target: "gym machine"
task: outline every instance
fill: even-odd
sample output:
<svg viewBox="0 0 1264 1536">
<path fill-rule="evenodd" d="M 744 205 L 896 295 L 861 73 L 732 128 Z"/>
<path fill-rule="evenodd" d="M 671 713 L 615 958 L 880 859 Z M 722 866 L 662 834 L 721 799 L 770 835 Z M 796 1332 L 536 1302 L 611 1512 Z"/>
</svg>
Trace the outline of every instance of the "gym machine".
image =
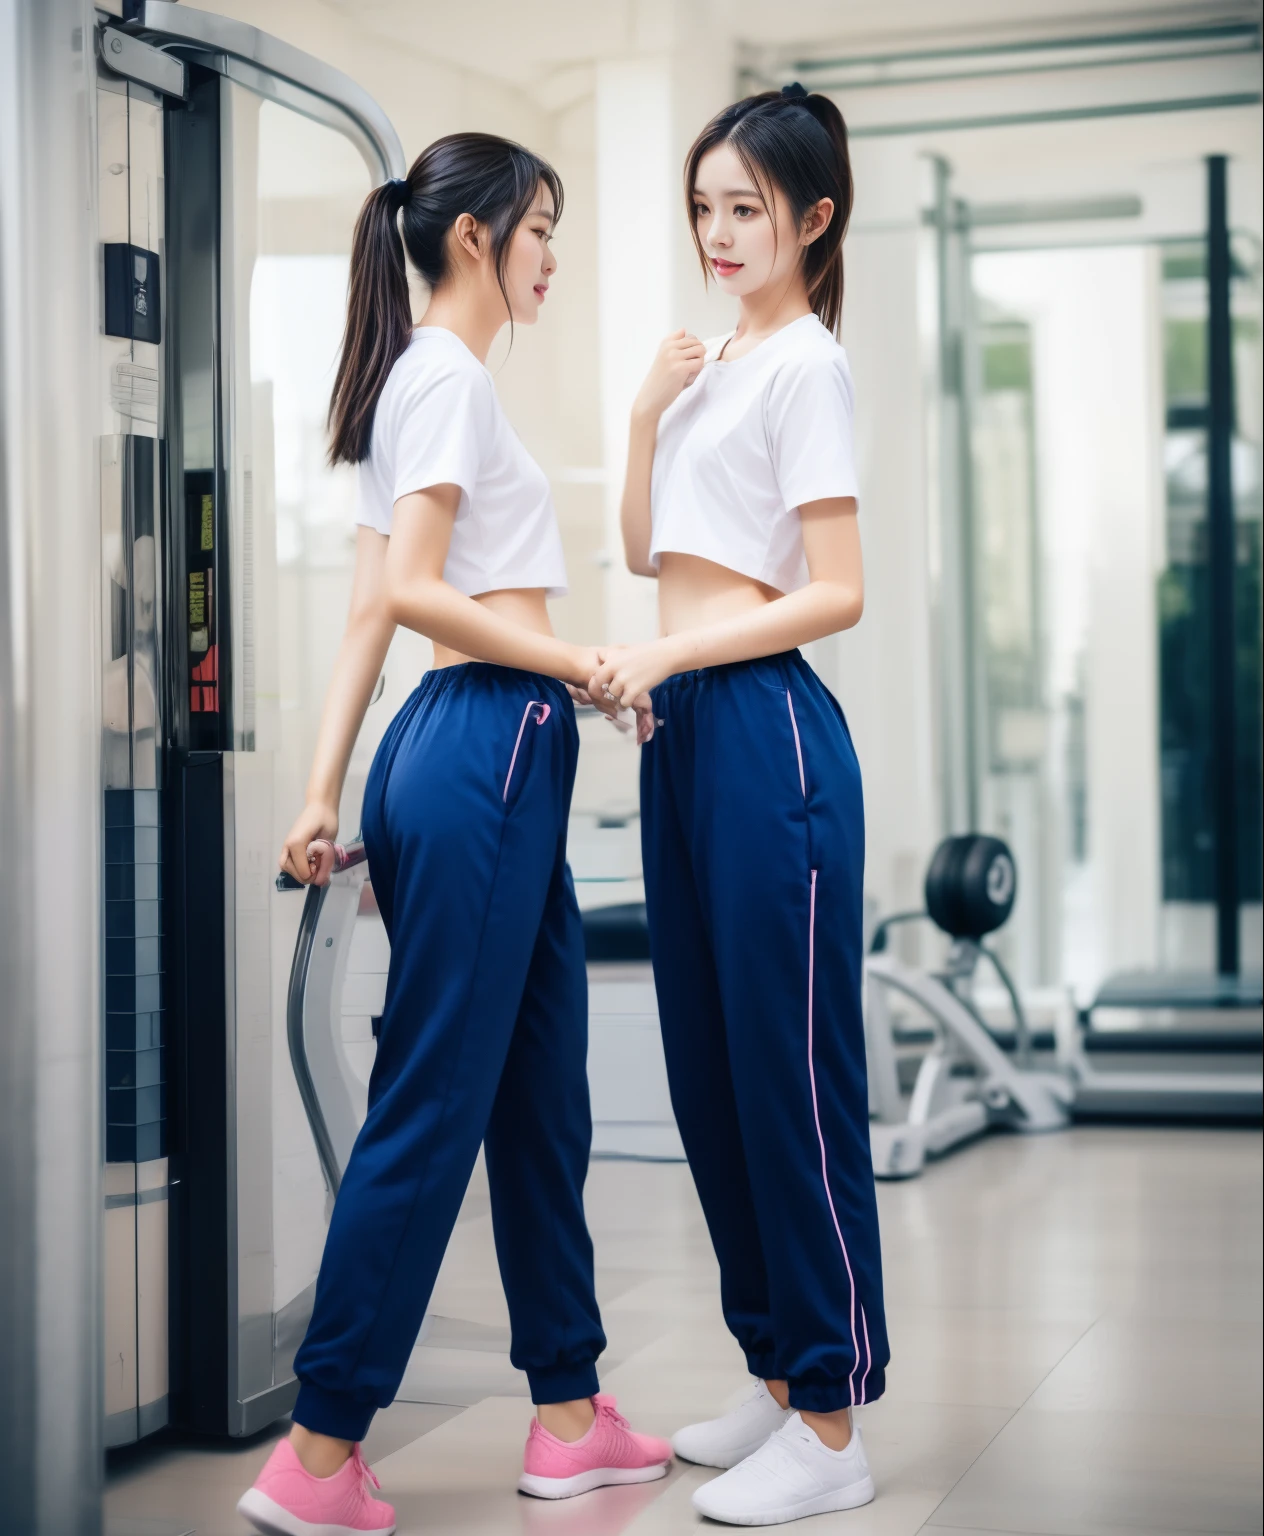
<svg viewBox="0 0 1264 1536">
<path fill-rule="evenodd" d="M 1261 1027 L 1260 977 L 1172 976 L 1126 972 L 1105 981 L 1091 1004 L 1074 1016 L 1074 1028 L 1059 1033 L 1059 1064 L 1074 1084 L 1077 1119 L 1260 1123 L 1264 1098 L 1264 1031 Z"/>
<path fill-rule="evenodd" d="M 926 911 L 895 914 L 877 925 L 865 964 L 865 1031 L 869 1081 L 871 1146 L 875 1177 L 906 1178 L 920 1173 L 926 1161 L 995 1126 L 1029 1134 L 1059 1129 L 1068 1124 L 1072 1090 L 1063 1075 L 1033 1069 L 1031 1039 L 1017 991 L 997 953 L 982 941 L 1007 921 L 1016 898 L 1017 876 L 1010 849 L 998 838 L 970 835 L 945 839 L 934 854 L 925 881 Z M 907 1107 L 901 1091 L 896 1047 L 897 1035 L 889 1000 L 892 992 L 915 1002 L 936 1025 L 936 1036 L 920 1064 Z M 887 936 L 892 925 L 927 917 L 953 940 L 943 967 L 930 973 L 914 969 L 887 952 Z M 983 958 L 993 966 L 1011 999 L 1015 1017 L 1016 1049 L 1012 1057 L 1002 1049 L 972 1002 L 972 980 Z"/>
<path fill-rule="evenodd" d="M 1028 1133 L 1060 1129 L 1075 1119 L 1259 1123 L 1264 1103 L 1258 981 L 1252 1001 L 1239 978 L 1228 989 L 1214 979 L 1120 975 L 1104 984 L 1089 1007 L 1078 1011 L 1068 995 L 1059 1011 L 1051 1039 L 1034 1040 L 1019 992 L 996 950 L 983 941 L 1007 921 L 1016 898 L 1017 876 L 1012 853 L 1000 838 L 972 834 L 944 839 L 932 858 L 925 881 L 925 910 L 894 914 L 877 925 L 865 964 L 865 1025 L 874 1170 L 878 1178 L 908 1178 L 921 1172 L 925 1162 L 992 1128 Z M 909 967 L 888 952 L 888 933 L 895 924 L 926 918 L 952 941 L 944 964 L 930 972 Z M 973 999 L 973 980 L 984 959 L 994 969 L 1011 1004 L 1013 1029 L 1003 1033 L 987 1024 Z M 901 1089 L 899 1047 L 928 1041 L 907 1102 Z M 892 993 L 916 1004 L 930 1020 L 931 1029 L 910 1031 L 892 1014 Z M 1035 1064 L 1037 1045 L 1052 1068 Z"/>
<path fill-rule="evenodd" d="M 353 1137 L 366 1093 L 346 1057 L 313 1035 L 305 1103 L 284 1059 L 288 1016 L 281 970 L 292 954 L 300 904 L 271 890 L 275 853 L 298 795 L 318 717 L 323 615 L 349 587 L 348 554 L 327 530 L 345 526 L 345 490 L 328 474 L 302 385 L 318 390 L 343 322 L 346 254 L 356 210 L 371 186 L 405 170 L 399 139 L 378 105 L 347 76 L 246 24 L 167 0 L 100 0 L 92 46 L 102 405 L 99 441 L 105 869 L 105 1443 L 123 1446 L 166 1425 L 214 1436 L 250 1436 L 288 1411 L 297 1390 L 291 1361 L 310 1314 L 331 1178 Z M 322 931 L 311 969 L 324 979 L 324 1010 L 342 1003 Z M 353 897 L 354 868 L 324 898 L 329 915 Z M 387 711 L 369 716 L 358 750 L 369 757 Z M 350 775 L 342 814 L 354 826 L 362 778 Z"/>
</svg>

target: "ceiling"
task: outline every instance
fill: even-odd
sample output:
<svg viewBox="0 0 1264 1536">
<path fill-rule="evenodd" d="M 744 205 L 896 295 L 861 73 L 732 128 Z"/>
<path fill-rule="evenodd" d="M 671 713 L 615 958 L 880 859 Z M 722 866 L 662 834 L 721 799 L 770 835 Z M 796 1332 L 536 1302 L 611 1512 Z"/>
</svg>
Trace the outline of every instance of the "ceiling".
<svg viewBox="0 0 1264 1536">
<path fill-rule="evenodd" d="M 695 50 L 713 33 L 719 49 L 735 43 L 740 50 L 772 51 L 787 59 L 819 53 L 898 53 L 937 47 L 974 47 L 1000 42 L 1090 35 L 1229 20 L 1259 20 L 1259 0 L 1205 0 L 1155 4 L 1155 0 L 916 0 L 722 0 L 508 0 L 469 0 L 464 4 L 419 0 L 326 0 L 362 33 L 528 88 L 569 66 L 632 53 L 669 51 L 683 34 Z"/>
</svg>

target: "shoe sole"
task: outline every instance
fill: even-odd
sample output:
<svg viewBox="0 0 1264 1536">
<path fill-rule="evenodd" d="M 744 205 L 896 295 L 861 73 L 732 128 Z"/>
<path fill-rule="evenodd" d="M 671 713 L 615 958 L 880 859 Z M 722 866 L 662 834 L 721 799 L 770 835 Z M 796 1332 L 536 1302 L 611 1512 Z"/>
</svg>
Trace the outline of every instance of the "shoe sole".
<svg viewBox="0 0 1264 1536">
<path fill-rule="evenodd" d="M 795 1505 L 757 1514 L 721 1514 L 708 1509 L 695 1492 L 692 1503 L 695 1510 L 709 1519 L 720 1523 L 750 1527 L 782 1524 L 819 1514 L 842 1511 L 861 1507 L 875 1500 L 875 1490 L 872 1478 L 867 1477 L 845 1488 Z"/>
<path fill-rule="evenodd" d="M 256 1488 L 250 1488 L 237 1503 L 237 1512 L 265 1536 L 394 1536 L 396 1528 L 395 1524 L 370 1530 L 340 1524 L 308 1522 L 293 1514 Z"/>
<path fill-rule="evenodd" d="M 637 1468 L 598 1468 L 566 1478 L 553 1478 L 523 1473 L 518 1484 L 518 1492 L 542 1499 L 562 1499 L 580 1495 L 604 1486 L 644 1483 L 665 1477 L 669 1469 L 669 1462 Z"/>
</svg>

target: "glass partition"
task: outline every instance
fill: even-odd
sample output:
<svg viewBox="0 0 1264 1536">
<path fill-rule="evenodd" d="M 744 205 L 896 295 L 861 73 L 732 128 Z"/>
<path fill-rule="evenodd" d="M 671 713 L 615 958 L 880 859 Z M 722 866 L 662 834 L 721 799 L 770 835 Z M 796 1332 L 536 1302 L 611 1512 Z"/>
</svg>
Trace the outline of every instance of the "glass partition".
<svg viewBox="0 0 1264 1536">
<path fill-rule="evenodd" d="M 970 779 L 956 799 L 972 806 L 977 826 L 1012 843 L 1020 872 L 1020 902 L 998 943 L 1026 987 L 1072 985 L 1086 1001 L 1108 974 L 1135 969 L 1210 973 L 1216 965 L 1207 495 L 1207 287 L 1199 165 L 1170 171 L 1170 214 L 1190 235 L 1122 240 L 1104 228 L 1097 243 L 1024 240 L 978 249 L 969 207 L 957 203 L 952 228 L 967 246 L 966 260 L 944 270 L 961 287 L 942 311 L 955 321 L 962 363 L 946 384 L 968 423 L 948 505 L 964 568 L 945 596 L 965 639 L 944 696 L 959 701 L 942 734 L 941 753 Z M 1259 969 L 1261 947 L 1260 252 L 1253 237 L 1233 238 L 1232 295 L 1235 420 L 1232 459 L 1236 541 L 1235 597 L 1240 931 L 1243 969 Z M 971 754 L 953 752 L 958 738 L 974 746 Z"/>
<path fill-rule="evenodd" d="M 235 914 L 230 933 L 236 1039 L 239 1335 L 237 1397 L 243 1400 L 287 1378 L 307 1319 L 328 1216 L 327 1193 L 288 1057 L 285 997 L 303 897 L 274 890 L 278 850 L 303 800 L 323 699 L 345 621 L 355 561 L 355 472 L 326 462 L 326 416 L 344 321 L 349 254 L 355 217 L 373 181 L 355 143 L 331 127 L 225 79 L 222 118 L 225 156 L 223 309 L 233 601 L 234 748 L 228 806 Z M 354 753 L 340 809 L 340 834 L 356 835 L 367 768 L 386 725 L 429 661 L 429 647 L 413 634 L 398 635 Z M 370 893 L 363 904 L 344 994 L 345 1033 L 365 1090 L 374 1052 L 371 1019 L 381 1008 L 388 950 Z"/>
</svg>

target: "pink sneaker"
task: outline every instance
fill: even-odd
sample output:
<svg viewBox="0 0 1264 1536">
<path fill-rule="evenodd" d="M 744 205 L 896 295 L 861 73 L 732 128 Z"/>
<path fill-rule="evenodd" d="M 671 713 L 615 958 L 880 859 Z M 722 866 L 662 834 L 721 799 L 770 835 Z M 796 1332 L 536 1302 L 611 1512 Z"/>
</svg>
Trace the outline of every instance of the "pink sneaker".
<svg viewBox="0 0 1264 1536">
<path fill-rule="evenodd" d="M 519 1491 L 539 1498 L 558 1499 L 581 1494 L 606 1485 L 641 1483 L 664 1477 L 673 1457 L 668 1441 L 633 1432 L 626 1420 L 616 1410 L 614 1397 L 598 1393 L 592 1400 L 597 1414 L 588 1432 L 577 1442 L 564 1442 L 545 1429 L 536 1418 L 531 1425 L 524 1454 L 524 1471 L 518 1483 Z"/>
<path fill-rule="evenodd" d="M 241 1497 L 236 1510 L 265 1536 L 359 1536 L 367 1531 L 389 1536 L 395 1532 L 395 1511 L 390 1504 L 374 1499 L 368 1489 L 381 1487 L 377 1478 L 364 1461 L 358 1444 L 347 1462 L 331 1477 L 317 1478 L 304 1469 L 288 1438 L 280 1440 L 253 1486 Z"/>
</svg>

